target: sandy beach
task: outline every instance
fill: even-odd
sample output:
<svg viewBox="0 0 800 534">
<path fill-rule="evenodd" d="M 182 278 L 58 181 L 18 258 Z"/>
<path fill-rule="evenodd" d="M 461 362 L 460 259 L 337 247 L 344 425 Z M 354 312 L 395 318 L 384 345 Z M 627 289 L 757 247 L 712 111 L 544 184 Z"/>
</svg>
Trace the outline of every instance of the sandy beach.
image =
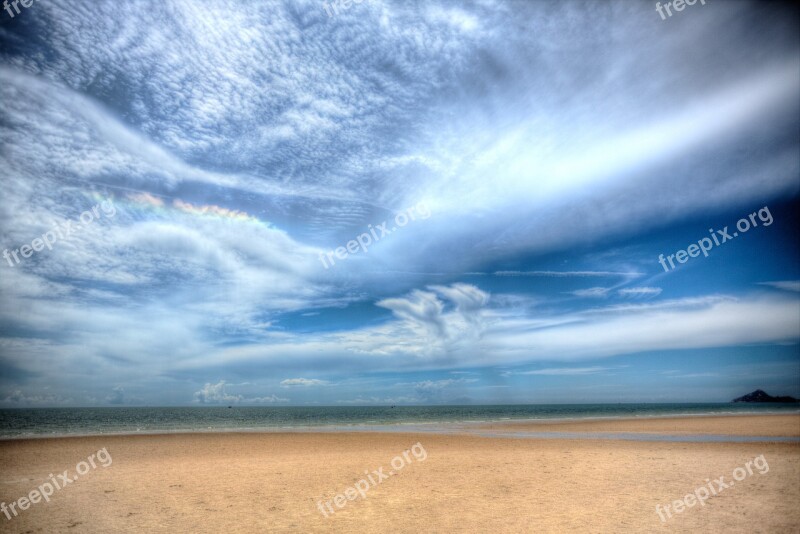
<svg viewBox="0 0 800 534">
<path fill-rule="evenodd" d="M 800 516 L 796 504 L 800 496 L 800 443 L 684 443 L 575 439 L 518 439 L 449 435 L 396 433 L 213 433 L 37 439 L 0 441 L 0 501 L 12 503 L 64 471 L 73 477 L 77 464 L 102 448 L 110 460 L 106 468 L 99 463 L 44 501 L 30 505 L 10 519 L 0 515 L 3 532 L 519 532 L 654 532 L 664 530 L 678 532 L 788 532 L 800 530 Z M 718 417 L 489 425 L 493 428 L 535 427 L 541 430 L 709 433 L 739 435 L 798 436 L 800 416 L 784 416 Z M 729 487 L 661 522 L 655 506 L 673 502 L 721 477 Z M 361 494 L 337 507 L 334 498 L 375 471 L 389 472 L 399 456 L 403 465 L 396 473 L 376 482 Z M 762 455 L 769 470 L 751 468 L 753 459 Z M 732 485 L 732 473 L 741 466 L 744 478 Z M 749 460 L 752 474 L 743 471 Z"/>
</svg>

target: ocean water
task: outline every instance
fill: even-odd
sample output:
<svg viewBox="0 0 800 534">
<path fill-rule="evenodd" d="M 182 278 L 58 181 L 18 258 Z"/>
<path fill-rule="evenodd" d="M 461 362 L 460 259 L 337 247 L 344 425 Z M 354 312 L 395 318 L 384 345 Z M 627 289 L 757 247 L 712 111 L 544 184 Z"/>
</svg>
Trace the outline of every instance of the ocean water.
<svg viewBox="0 0 800 534">
<path fill-rule="evenodd" d="M 512 420 L 651 417 L 682 415 L 769 413 L 800 413 L 800 405 L 796 404 L 687 403 L 683 404 L 592 404 L 448 406 L 348 407 L 137 407 L 0 409 L 0 438 L 11 438 L 122 433 L 147 433 L 238 430 L 243 431 L 274 431 L 282 429 L 304 430 L 317 428 L 362 430 L 395 428 L 399 430 L 409 426 L 425 429 L 445 428 L 447 424 Z"/>
</svg>

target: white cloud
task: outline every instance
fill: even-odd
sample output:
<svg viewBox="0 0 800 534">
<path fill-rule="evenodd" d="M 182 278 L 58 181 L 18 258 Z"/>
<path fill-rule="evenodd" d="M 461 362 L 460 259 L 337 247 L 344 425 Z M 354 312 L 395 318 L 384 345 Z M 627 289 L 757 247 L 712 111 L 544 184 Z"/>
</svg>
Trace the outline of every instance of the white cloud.
<svg viewBox="0 0 800 534">
<path fill-rule="evenodd" d="M 239 395 L 229 394 L 226 390 L 226 382 L 222 380 L 216 384 L 206 383 L 202 389 L 194 393 L 194 401 L 203 404 L 229 404 L 252 403 L 276 403 L 289 402 L 289 399 L 281 398 L 273 395 L 266 397 L 246 397 Z"/>
<path fill-rule="evenodd" d="M 388 397 L 377 397 L 373 396 L 369 397 L 365 397 L 361 396 L 353 399 L 341 400 L 335 401 L 339 404 L 356 405 L 389 405 L 412 404 L 418 404 L 421 402 L 420 398 L 412 396 Z"/>
<path fill-rule="evenodd" d="M 329 384 L 327 381 L 316 379 L 294 378 L 292 379 L 286 379 L 281 381 L 280 385 L 285 387 L 298 386 L 320 386 Z"/>
<path fill-rule="evenodd" d="M 795 292 L 800 292 L 800 281 L 775 281 L 771 282 L 763 282 L 759 284 L 773 287 L 781 290 Z"/>
<path fill-rule="evenodd" d="M 599 287 L 593 287 L 591 288 L 581 289 L 573 291 L 570 294 L 580 297 L 597 298 L 605 298 L 611 290 L 611 288 Z"/>
<path fill-rule="evenodd" d="M 282 398 L 273 394 L 266 397 L 260 397 L 244 398 L 243 402 L 249 403 L 264 404 L 283 403 L 287 403 L 291 400 L 287 398 Z"/>
<path fill-rule="evenodd" d="M 797 325 L 800 320 L 800 307 L 795 299 L 749 297 L 740 299 L 691 299 L 672 301 L 669 306 L 639 307 L 628 309 L 610 309 L 612 314 L 597 310 L 573 315 L 574 322 L 551 328 L 526 330 L 523 325 L 502 335 L 485 334 L 483 343 L 487 352 L 503 359 L 513 357 L 536 359 L 543 358 L 566 360 L 581 358 L 595 358 L 659 350 L 696 349 L 758 343 L 774 343 L 798 339 Z"/>
<path fill-rule="evenodd" d="M 550 375 L 554 376 L 575 375 L 585 375 L 601 373 L 614 369 L 613 368 L 603 367 L 584 367 L 582 368 L 551 368 L 527 371 L 515 373 L 521 375 Z"/>
<path fill-rule="evenodd" d="M 291 362 L 299 369 L 319 366 L 331 361 L 357 366 L 364 370 L 425 369 L 494 365 L 539 361 L 568 361 L 577 359 L 598 358 L 659 350 L 697 349 L 759 343 L 778 343 L 798 340 L 797 324 L 800 320 L 800 308 L 796 299 L 761 296 L 739 298 L 712 296 L 624 306 L 612 306 L 556 315 L 549 312 L 521 317 L 517 312 L 494 308 L 483 310 L 485 329 L 480 337 L 468 338 L 468 342 L 458 338 L 441 339 L 431 335 L 432 331 L 417 324 L 423 317 L 440 325 L 449 332 L 454 323 L 469 331 L 469 325 L 453 311 L 430 317 L 418 314 L 411 320 L 403 315 L 382 325 L 329 334 L 292 336 L 270 345 L 228 348 L 198 359 L 181 362 L 178 368 L 196 368 L 220 362 L 230 364 Z"/>
<path fill-rule="evenodd" d="M 195 401 L 204 404 L 235 403 L 239 402 L 244 398 L 240 395 L 236 395 L 228 394 L 225 390 L 225 381 L 223 380 L 215 384 L 206 383 L 202 389 L 194 393 L 194 397 Z"/>
<path fill-rule="evenodd" d="M 467 384 L 477 382 L 478 379 L 459 378 L 457 379 L 429 380 L 411 383 L 399 383 L 395 386 L 410 386 L 419 391 L 437 391 L 454 386 Z"/>
<path fill-rule="evenodd" d="M 657 296 L 662 292 L 662 288 L 654 287 L 634 287 L 630 288 L 620 289 L 618 292 L 620 295 L 628 297 L 636 297 Z"/>
<path fill-rule="evenodd" d="M 454 400 L 452 390 L 457 389 L 463 389 L 466 385 L 478 382 L 478 379 L 470 378 L 460 378 L 456 379 L 426 380 L 410 384 L 420 402 L 425 403 L 451 402 Z M 404 384 L 396 384 L 401 387 Z"/>
<path fill-rule="evenodd" d="M 459 283 L 448 286 L 430 286 L 431 291 L 414 290 L 406 297 L 389 298 L 378 301 L 376 305 L 391 310 L 397 318 L 401 319 L 406 330 L 416 336 L 422 336 L 435 346 L 453 345 L 479 338 L 485 328 L 483 311 L 489 301 L 489 294 L 472 285 Z M 448 304 L 455 308 L 449 311 L 445 309 Z M 446 299 L 441 301 L 440 296 Z"/>
<path fill-rule="evenodd" d="M 625 277 L 634 278 L 643 276 L 644 273 L 632 271 L 626 272 L 604 271 L 498 271 L 494 273 L 497 276 L 520 276 L 543 277 Z"/>
</svg>

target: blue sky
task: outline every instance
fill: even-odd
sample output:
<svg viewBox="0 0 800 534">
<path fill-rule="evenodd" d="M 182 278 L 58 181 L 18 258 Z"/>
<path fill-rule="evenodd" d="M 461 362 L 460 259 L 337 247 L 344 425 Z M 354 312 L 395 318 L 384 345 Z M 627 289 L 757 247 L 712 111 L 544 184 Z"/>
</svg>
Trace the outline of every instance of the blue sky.
<svg viewBox="0 0 800 534">
<path fill-rule="evenodd" d="M 726 401 L 757 388 L 800 397 L 800 211 L 800 44 L 797 9 L 781 3 L 707 2 L 661 20 L 652 2 L 362 2 L 329 17 L 321 2 L 221 2 L 38 2 L 0 23 L 0 161 L 4 183 L 0 206 L 0 248 L 12 252 L 72 220 L 81 229 L 28 256 L 0 264 L 0 406 L 419 404 L 458 403 Z M 668 256 L 763 209 L 755 227 L 666 272 L 658 255 Z M 387 221 L 388 235 L 374 234 L 368 250 L 339 251 Z M 403 225 L 395 218 L 412 207 L 418 215 Z M 336 260 L 326 267 L 320 259 L 330 252 Z"/>
</svg>

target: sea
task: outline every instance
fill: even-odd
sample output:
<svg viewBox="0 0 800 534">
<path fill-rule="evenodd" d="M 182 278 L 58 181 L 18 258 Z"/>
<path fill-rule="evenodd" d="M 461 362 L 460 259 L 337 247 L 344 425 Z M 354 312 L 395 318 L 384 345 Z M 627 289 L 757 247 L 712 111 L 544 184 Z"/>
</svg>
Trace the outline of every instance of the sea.
<svg viewBox="0 0 800 534">
<path fill-rule="evenodd" d="M 305 431 L 367 431 L 372 429 L 389 430 L 433 430 L 453 425 L 489 422 L 537 420 L 567 420 L 609 418 L 639 418 L 736 414 L 800 413 L 800 404 L 690 403 L 657 404 L 653 403 L 628 404 L 573 404 L 426 406 L 247 407 L 243 406 L 183 407 L 28 408 L 0 409 L 0 439 L 39 437 L 117 434 L 140 434 L 241 431 L 246 432 Z"/>
</svg>

